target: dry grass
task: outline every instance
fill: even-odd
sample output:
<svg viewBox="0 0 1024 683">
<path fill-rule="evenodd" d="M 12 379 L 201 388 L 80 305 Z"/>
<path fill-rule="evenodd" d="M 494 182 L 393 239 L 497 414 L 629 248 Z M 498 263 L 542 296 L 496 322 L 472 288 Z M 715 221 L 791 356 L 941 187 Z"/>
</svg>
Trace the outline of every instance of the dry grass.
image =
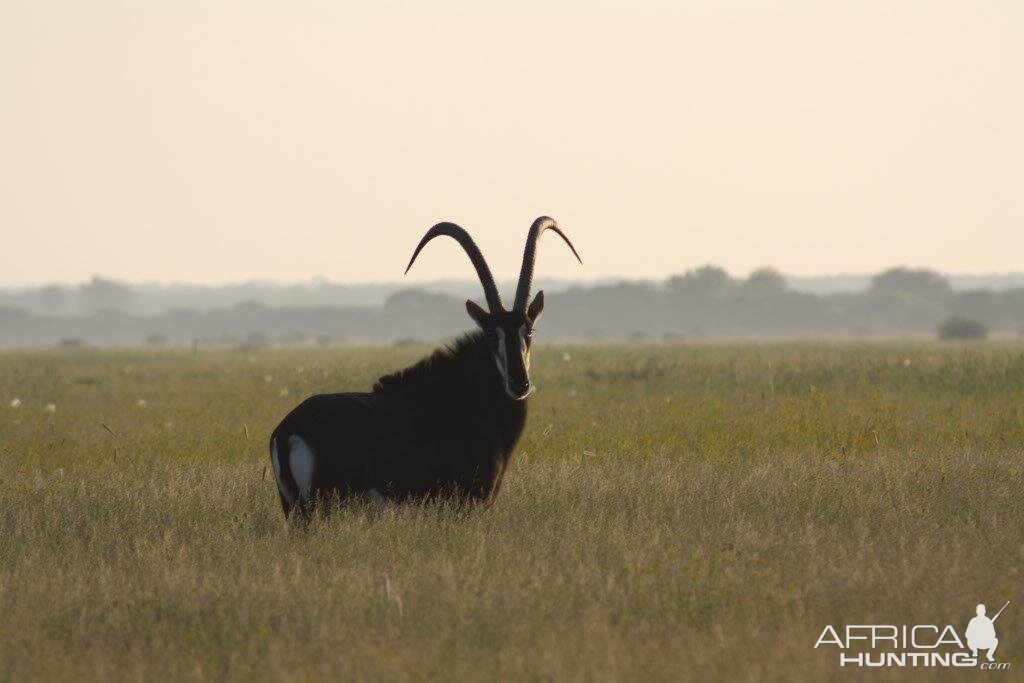
<svg viewBox="0 0 1024 683">
<path fill-rule="evenodd" d="M 540 347 L 534 362 L 539 393 L 525 438 L 499 501 L 491 510 L 459 514 L 443 507 L 344 510 L 301 531 L 283 523 L 269 472 L 264 479 L 265 438 L 279 417 L 305 394 L 332 388 L 365 388 L 376 375 L 416 355 L 417 349 L 376 349 L 222 353 L 8 353 L 0 356 L 0 454 L 8 478 L 0 499 L 0 679 L 428 680 L 491 678 L 543 680 L 692 679 L 820 680 L 838 675 L 835 653 L 811 649 L 827 623 L 966 623 L 976 603 L 1013 601 L 999 622 L 1000 658 L 1014 667 L 1000 678 L 1020 678 L 1024 467 L 1024 347 L 1010 343 L 967 347 L 927 344 L 855 345 Z"/>
</svg>

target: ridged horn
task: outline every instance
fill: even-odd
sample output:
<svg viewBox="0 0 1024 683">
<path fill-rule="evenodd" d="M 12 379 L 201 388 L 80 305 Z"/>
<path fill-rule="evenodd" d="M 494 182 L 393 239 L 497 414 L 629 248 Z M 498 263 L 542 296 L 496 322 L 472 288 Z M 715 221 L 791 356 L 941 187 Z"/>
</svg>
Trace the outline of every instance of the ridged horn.
<svg viewBox="0 0 1024 683">
<path fill-rule="evenodd" d="M 480 250 L 466 230 L 456 224 L 448 222 L 442 222 L 433 226 L 424 236 L 416 248 L 404 273 L 408 273 L 418 255 L 427 243 L 435 237 L 442 235 L 450 236 L 461 245 L 469 257 L 476 271 L 484 290 L 487 303 L 491 313 L 496 313 L 504 310 L 502 302 L 493 277 L 487 264 Z"/>
<path fill-rule="evenodd" d="M 557 233 L 566 243 L 577 259 L 582 265 L 582 261 L 570 240 L 558 227 L 556 223 L 551 217 L 541 216 L 534 221 L 528 234 L 514 304 L 513 310 L 522 311 L 526 309 L 531 290 L 537 245 L 540 235 L 546 230 L 550 229 Z"/>
</svg>

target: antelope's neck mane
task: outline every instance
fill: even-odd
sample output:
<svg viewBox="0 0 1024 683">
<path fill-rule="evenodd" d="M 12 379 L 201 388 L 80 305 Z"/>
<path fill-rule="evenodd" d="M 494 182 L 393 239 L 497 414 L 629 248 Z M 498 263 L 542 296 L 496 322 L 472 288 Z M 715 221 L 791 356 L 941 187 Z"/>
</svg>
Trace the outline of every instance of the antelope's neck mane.
<svg viewBox="0 0 1024 683">
<path fill-rule="evenodd" d="M 423 393 L 437 393 L 444 390 L 452 390 L 475 394 L 500 390 L 499 377 L 489 354 L 484 334 L 480 329 L 460 337 L 446 346 L 436 349 L 432 354 L 413 365 L 397 372 L 380 377 L 373 387 L 374 393 L 390 395 L 407 395 Z"/>
<path fill-rule="evenodd" d="M 430 356 L 403 370 L 380 378 L 373 387 L 373 394 L 389 397 L 416 407 L 417 414 L 433 424 L 451 426 L 452 422 L 488 442 L 495 436 L 501 445 L 502 457 L 509 458 L 525 426 L 527 411 L 527 400 L 512 400 L 506 394 L 484 331 L 476 330 L 433 352 Z"/>
</svg>

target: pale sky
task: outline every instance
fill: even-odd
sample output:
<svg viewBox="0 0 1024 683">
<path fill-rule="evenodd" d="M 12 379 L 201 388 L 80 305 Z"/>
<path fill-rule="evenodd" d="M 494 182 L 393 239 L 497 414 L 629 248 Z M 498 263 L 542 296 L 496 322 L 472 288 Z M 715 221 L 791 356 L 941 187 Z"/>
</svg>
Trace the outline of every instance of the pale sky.
<svg viewBox="0 0 1024 683">
<path fill-rule="evenodd" d="M 528 225 L 540 213 L 554 216 L 575 242 L 586 264 L 581 268 L 554 236 L 544 238 L 536 271 L 540 277 L 663 277 L 710 261 L 740 275 L 767 264 L 789 273 L 871 272 L 895 264 L 933 267 L 950 273 L 1024 270 L 1024 2 L 856 0 L 623 3 L 345 2 L 2 0 L 0 21 L 0 285 L 82 281 L 95 274 L 132 281 L 225 282 L 257 278 L 292 281 L 321 276 L 340 281 L 397 280 L 419 238 L 434 221 L 455 220 L 473 233 L 499 279 L 515 277 Z M 428 247 L 407 279 L 472 278 L 469 262 L 451 240 Z"/>
</svg>

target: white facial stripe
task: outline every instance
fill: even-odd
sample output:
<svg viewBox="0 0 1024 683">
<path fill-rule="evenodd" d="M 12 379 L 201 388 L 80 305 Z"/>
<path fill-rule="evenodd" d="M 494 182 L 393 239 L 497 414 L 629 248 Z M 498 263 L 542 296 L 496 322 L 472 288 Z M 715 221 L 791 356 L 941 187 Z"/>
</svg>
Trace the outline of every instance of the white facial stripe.
<svg viewBox="0 0 1024 683">
<path fill-rule="evenodd" d="M 519 330 L 520 346 L 526 370 L 529 370 L 530 364 L 530 353 L 526 338 L 526 331 L 527 327 L 524 323 Z"/>
<path fill-rule="evenodd" d="M 495 356 L 496 364 L 505 386 L 507 388 L 508 384 L 507 367 L 507 358 L 505 342 L 505 335 L 503 330 L 499 326 L 495 330 L 497 335 L 498 343 L 498 347 Z"/>
</svg>

